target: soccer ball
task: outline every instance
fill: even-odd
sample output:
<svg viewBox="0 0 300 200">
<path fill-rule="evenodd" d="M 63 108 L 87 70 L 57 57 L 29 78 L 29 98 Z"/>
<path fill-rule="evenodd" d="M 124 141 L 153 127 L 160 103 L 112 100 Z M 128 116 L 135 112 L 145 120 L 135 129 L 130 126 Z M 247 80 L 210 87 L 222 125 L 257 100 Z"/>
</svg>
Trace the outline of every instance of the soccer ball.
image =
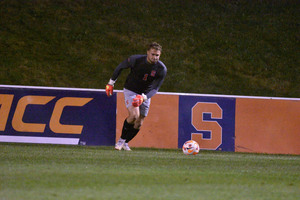
<svg viewBox="0 0 300 200">
<path fill-rule="evenodd" d="M 182 150 L 184 154 L 189 155 L 194 155 L 198 154 L 200 149 L 199 145 L 196 141 L 192 140 L 190 140 L 186 141 L 183 145 Z"/>
</svg>

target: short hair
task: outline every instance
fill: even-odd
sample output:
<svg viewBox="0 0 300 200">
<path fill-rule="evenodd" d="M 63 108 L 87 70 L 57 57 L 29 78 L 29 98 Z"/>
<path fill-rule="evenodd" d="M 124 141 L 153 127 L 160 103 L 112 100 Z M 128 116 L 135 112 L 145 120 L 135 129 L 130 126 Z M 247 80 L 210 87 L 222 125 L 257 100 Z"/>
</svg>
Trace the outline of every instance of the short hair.
<svg viewBox="0 0 300 200">
<path fill-rule="evenodd" d="M 153 49 L 157 50 L 162 51 L 162 46 L 156 42 L 153 42 L 148 45 L 148 49 L 147 50 Z"/>
</svg>

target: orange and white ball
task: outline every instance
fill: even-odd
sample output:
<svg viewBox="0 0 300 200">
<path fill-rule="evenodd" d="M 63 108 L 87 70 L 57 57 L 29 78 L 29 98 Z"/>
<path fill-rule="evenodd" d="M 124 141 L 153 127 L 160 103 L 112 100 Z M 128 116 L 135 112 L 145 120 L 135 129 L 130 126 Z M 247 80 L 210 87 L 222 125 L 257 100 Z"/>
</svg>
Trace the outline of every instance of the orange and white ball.
<svg viewBox="0 0 300 200">
<path fill-rule="evenodd" d="M 199 144 L 195 141 L 193 140 L 190 140 L 186 141 L 183 145 L 182 150 L 184 154 L 189 155 L 195 155 L 199 153 L 200 149 Z"/>
</svg>

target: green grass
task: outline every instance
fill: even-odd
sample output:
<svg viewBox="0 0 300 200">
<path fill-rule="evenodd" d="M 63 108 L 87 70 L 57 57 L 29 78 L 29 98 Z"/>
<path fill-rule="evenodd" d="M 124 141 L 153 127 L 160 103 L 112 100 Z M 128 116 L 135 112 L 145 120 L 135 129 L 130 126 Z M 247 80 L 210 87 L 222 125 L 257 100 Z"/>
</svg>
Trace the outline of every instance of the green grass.
<svg viewBox="0 0 300 200">
<path fill-rule="evenodd" d="M 210 151 L 201 151 L 197 156 L 186 156 L 179 150 L 148 149 L 134 148 L 132 152 L 116 151 L 111 147 L 96 147 L 48 145 L 12 144 L 1 143 L 0 148 L 0 200 L 37 199 L 135 199 L 201 199 L 205 200 L 212 199 L 233 200 L 262 199 L 279 200 L 300 199 L 300 156 L 278 155 L 248 154 Z"/>
<path fill-rule="evenodd" d="M 270 96 L 283 97 L 300 97 L 299 77 L 300 77 L 299 34 L 300 5 L 298 0 L 278 0 L 274 1 L 244 0 L 231 1 L 221 0 L 208 1 L 200 0 L 196 1 L 192 0 L 134 0 L 130 1 L 118 0 L 104 0 L 100 1 L 92 0 L 36 0 L 32 1 L 22 0 L 1 0 L 0 5 L 0 84 L 52 86 L 92 88 L 104 88 L 116 66 L 127 57 L 133 54 L 140 54 L 145 53 L 146 44 L 155 40 L 163 45 L 163 53 L 161 59 L 168 68 L 168 74 L 161 90 L 167 92 L 199 93 Z M 123 72 L 116 85 L 116 89 L 122 89 L 127 72 Z"/>
</svg>

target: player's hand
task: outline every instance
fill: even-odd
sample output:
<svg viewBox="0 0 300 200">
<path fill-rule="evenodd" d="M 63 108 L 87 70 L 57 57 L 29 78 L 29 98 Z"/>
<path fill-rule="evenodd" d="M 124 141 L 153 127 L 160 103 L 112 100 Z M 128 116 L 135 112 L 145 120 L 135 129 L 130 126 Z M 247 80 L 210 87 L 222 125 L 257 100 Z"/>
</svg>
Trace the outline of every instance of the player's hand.
<svg viewBox="0 0 300 200">
<path fill-rule="evenodd" d="M 147 97 L 143 92 L 142 95 L 136 95 L 136 96 L 133 100 L 132 105 L 135 107 L 139 107 L 143 102 L 147 100 Z"/>
<path fill-rule="evenodd" d="M 113 85 L 111 85 L 107 84 L 106 87 L 106 93 L 108 97 L 112 96 L 113 92 Z"/>
<path fill-rule="evenodd" d="M 132 104 L 134 107 L 138 107 L 143 103 L 144 99 L 142 95 L 136 95 L 136 96 L 133 100 Z"/>
<path fill-rule="evenodd" d="M 106 93 L 108 97 L 112 96 L 113 92 L 113 89 L 115 81 L 111 79 L 110 79 L 107 85 L 106 86 Z"/>
</svg>

